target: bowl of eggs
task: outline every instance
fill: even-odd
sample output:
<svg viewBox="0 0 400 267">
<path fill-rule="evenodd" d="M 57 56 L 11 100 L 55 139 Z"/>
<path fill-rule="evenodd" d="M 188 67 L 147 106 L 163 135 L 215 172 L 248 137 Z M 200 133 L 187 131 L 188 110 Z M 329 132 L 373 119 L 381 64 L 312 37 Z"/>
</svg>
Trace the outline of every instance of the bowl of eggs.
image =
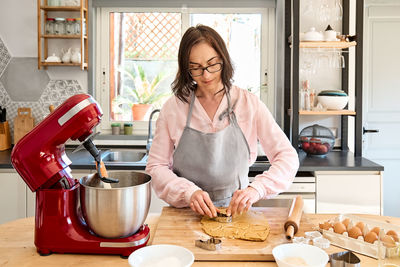
<svg viewBox="0 0 400 267">
<path fill-rule="evenodd" d="M 372 257 L 378 258 L 379 255 L 386 255 L 388 257 L 395 255 L 399 256 L 399 250 L 400 246 L 399 239 L 399 227 L 395 225 L 379 223 L 354 216 L 352 217 L 340 216 L 332 221 L 326 221 L 318 225 L 325 238 L 329 239 L 331 243 Z"/>
</svg>

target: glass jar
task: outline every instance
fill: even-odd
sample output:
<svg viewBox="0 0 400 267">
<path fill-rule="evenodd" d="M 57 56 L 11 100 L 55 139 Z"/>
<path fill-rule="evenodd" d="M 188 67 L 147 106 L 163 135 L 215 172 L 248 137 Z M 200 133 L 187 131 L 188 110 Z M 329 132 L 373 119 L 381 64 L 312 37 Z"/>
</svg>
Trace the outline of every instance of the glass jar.
<svg viewBox="0 0 400 267">
<path fill-rule="evenodd" d="M 65 18 L 55 18 L 54 30 L 54 34 L 58 35 L 62 35 L 65 34 Z"/>
<path fill-rule="evenodd" d="M 46 19 L 45 30 L 45 34 L 48 35 L 53 35 L 54 33 L 54 25 L 55 21 L 54 18 L 48 18 Z"/>
<path fill-rule="evenodd" d="M 75 34 L 76 34 L 80 35 L 81 33 L 81 19 L 79 18 L 75 18 L 74 26 L 75 30 Z"/>
<path fill-rule="evenodd" d="M 124 123 L 124 135 L 132 135 L 133 131 L 133 124 L 131 123 Z"/>
<path fill-rule="evenodd" d="M 60 6 L 59 0 L 49 0 L 47 1 L 48 5 L 49 6 Z"/>
<path fill-rule="evenodd" d="M 74 35 L 75 33 L 75 19 L 71 18 L 67 18 L 66 21 L 65 28 L 66 32 L 64 32 L 68 35 Z"/>
</svg>

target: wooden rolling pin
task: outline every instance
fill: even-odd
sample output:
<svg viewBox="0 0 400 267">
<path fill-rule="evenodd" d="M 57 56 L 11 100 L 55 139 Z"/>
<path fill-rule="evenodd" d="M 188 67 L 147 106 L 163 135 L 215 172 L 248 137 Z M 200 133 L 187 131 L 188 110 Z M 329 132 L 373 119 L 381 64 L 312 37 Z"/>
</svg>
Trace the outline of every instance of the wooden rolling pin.
<svg viewBox="0 0 400 267">
<path fill-rule="evenodd" d="M 286 232 L 286 237 L 289 241 L 293 238 L 294 234 L 296 234 L 299 228 L 301 218 L 304 204 L 304 202 L 301 196 L 296 196 L 293 200 L 289 212 L 287 221 L 285 223 L 284 228 Z"/>
</svg>

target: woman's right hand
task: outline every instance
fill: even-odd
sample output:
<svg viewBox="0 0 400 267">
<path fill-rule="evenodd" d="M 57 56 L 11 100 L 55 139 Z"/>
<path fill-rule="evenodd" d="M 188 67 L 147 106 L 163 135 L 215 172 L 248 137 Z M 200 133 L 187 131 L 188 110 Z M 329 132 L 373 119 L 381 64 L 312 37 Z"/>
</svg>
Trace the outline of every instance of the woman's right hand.
<svg viewBox="0 0 400 267">
<path fill-rule="evenodd" d="M 194 211 L 202 215 L 206 215 L 212 218 L 217 216 L 217 210 L 210 198 L 208 193 L 202 190 L 196 190 L 192 195 L 190 201 L 190 208 Z"/>
</svg>

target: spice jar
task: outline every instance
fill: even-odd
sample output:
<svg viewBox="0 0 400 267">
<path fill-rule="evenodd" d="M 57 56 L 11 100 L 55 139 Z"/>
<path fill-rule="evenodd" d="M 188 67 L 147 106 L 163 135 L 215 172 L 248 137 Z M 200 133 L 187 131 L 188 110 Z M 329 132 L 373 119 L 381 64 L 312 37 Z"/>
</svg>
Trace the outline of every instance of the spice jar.
<svg viewBox="0 0 400 267">
<path fill-rule="evenodd" d="M 124 134 L 127 135 L 132 135 L 133 131 L 133 124 L 131 123 L 124 123 Z"/>
<path fill-rule="evenodd" d="M 54 34 L 58 35 L 62 35 L 65 34 L 65 18 L 55 18 L 54 30 Z"/>
<path fill-rule="evenodd" d="M 75 33 L 75 19 L 71 18 L 67 18 L 66 21 L 65 28 L 67 36 L 68 35 L 74 35 Z"/>
<path fill-rule="evenodd" d="M 112 131 L 112 135 L 120 135 L 120 123 L 112 123 L 111 126 Z"/>
<path fill-rule="evenodd" d="M 54 34 L 54 20 L 55 22 L 54 18 L 47 18 L 46 21 L 45 28 L 45 32 L 47 35 L 51 35 Z"/>
<path fill-rule="evenodd" d="M 74 27 L 75 34 L 76 34 L 80 35 L 81 33 L 81 19 L 79 18 L 75 18 Z"/>
</svg>

